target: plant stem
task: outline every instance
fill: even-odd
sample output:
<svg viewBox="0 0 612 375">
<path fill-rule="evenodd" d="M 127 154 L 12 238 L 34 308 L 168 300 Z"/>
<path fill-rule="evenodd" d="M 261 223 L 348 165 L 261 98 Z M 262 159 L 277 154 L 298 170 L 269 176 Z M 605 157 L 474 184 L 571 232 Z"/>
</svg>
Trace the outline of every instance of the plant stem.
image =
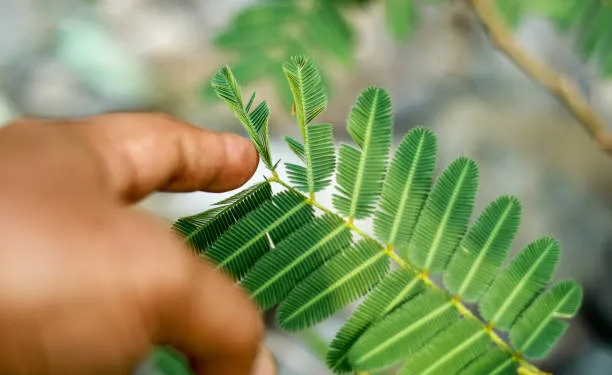
<svg viewBox="0 0 612 375">
<path fill-rule="evenodd" d="M 560 75 L 545 65 L 535 60 L 524 51 L 517 43 L 503 21 L 491 0 L 468 0 L 481 25 L 488 31 L 491 42 L 499 51 L 503 53 L 519 68 L 534 81 L 541 85 L 565 107 L 603 151 L 612 157 L 612 134 L 607 130 L 607 126 L 593 111 L 572 82 L 567 77 Z"/>
<path fill-rule="evenodd" d="M 450 295 L 447 291 L 437 285 L 428 277 L 427 272 L 421 272 L 397 255 L 391 247 L 383 245 L 378 241 L 356 226 L 352 220 L 345 221 L 345 225 L 351 230 L 363 238 L 369 240 L 377 242 L 383 252 L 391 259 L 397 263 L 400 267 L 416 273 L 423 281 L 426 285 L 432 288 L 443 292 L 449 295 L 460 314 L 467 318 L 477 321 L 483 325 L 492 341 L 501 349 L 511 355 L 514 361 L 520 366 L 519 371 L 519 375 L 547 375 L 532 364 L 524 360 L 520 352 L 516 352 L 494 331 L 494 327 L 484 322 L 473 314 L 465 305 L 463 305 L 458 297 Z M 268 180 L 274 182 L 295 193 L 303 196 L 303 194 L 276 175 Z M 307 199 L 307 202 L 311 205 L 326 213 L 337 214 L 331 210 L 312 199 Z"/>
</svg>

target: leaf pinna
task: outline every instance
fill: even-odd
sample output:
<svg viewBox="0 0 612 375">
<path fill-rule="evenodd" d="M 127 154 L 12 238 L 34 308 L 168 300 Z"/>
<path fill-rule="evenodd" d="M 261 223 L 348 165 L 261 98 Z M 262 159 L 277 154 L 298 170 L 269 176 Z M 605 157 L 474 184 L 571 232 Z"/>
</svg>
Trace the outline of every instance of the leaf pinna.
<svg viewBox="0 0 612 375">
<path fill-rule="evenodd" d="M 335 169 L 336 158 L 333 137 L 333 126 L 329 124 L 310 125 L 312 121 L 325 110 L 327 103 L 327 96 L 318 70 L 314 62 L 306 56 L 299 56 L 292 59 L 283 65 L 283 70 L 287 79 L 293 95 L 296 117 L 305 144 L 289 137 L 286 138 L 290 147 L 305 164 L 305 167 L 287 162 L 286 166 L 290 182 L 300 191 L 310 194 L 310 198 L 314 200 L 314 193 L 324 189 L 331 183 L 331 176 Z"/>
<path fill-rule="evenodd" d="M 567 280 L 548 288 L 560 257 L 560 246 L 553 238 L 543 237 L 532 242 L 510 262 L 506 261 L 520 222 L 521 206 L 517 198 L 505 194 L 489 203 L 470 226 L 479 180 L 478 164 L 464 156 L 456 158 L 435 178 L 437 142 L 433 131 L 417 126 L 407 133 L 391 156 L 392 116 L 391 98 L 385 89 L 371 86 L 361 92 L 349 115 L 347 130 L 355 145 L 340 145 L 338 166 L 331 124 L 319 125 L 310 123 L 325 109 L 326 97 L 316 66 L 308 57 L 298 56 L 282 66 L 295 101 L 297 121 L 304 143 L 286 136 L 287 144 L 304 165 L 285 164 L 289 182 L 284 181 L 271 163 L 265 161 L 270 155 L 266 128 L 270 110 L 264 102 L 254 106 L 254 94 L 244 108 L 240 91 L 230 69 L 225 67 L 212 83 L 220 96 L 230 106 L 247 130 L 272 176 L 200 214 L 179 219 L 172 228 L 199 254 L 234 279 L 263 312 L 277 307 L 277 323 L 283 330 L 294 331 L 314 326 L 364 296 L 364 300 L 332 340 L 325 362 L 333 372 L 373 371 L 399 365 L 404 375 L 480 375 L 541 374 L 528 360 L 548 355 L 581 305 L 582 290 L 578 282 Z M 335 211 L 318 203 L 314 193 L 334 184 L 332 203 Z M 359 228 L 355 220 L 372 218 L 374 237 Z M 431 274 L 441 274 L 442 286 L 430 279 Z M 509 332 L 510 343 L 504 341 L 499 333 Z M 271 184 L 282 189 L 273 194 Z"/>
<path fill-rule="evenodd" d="M 436 160 L 436 153 L 437 145 L 435 136 L 432 131 L 419 127 L 410 131 L 404 138 L 400 144 L 391 163 L 384 182 L 379 208 L 374 219 L 374 229 L 378 239 L 401 252 L 405 252 L 420 212 L 431 188 Z"/>
<path fill-rule="evenodd" d="M 384 175 L 386 169 L 392 134 L 391 98 L 386 90 L 378 87 L 369 87 L 361 93 L 351 111 L 349 117 L 347 131 L 359 148 L 359 150 L 345 144 L 341 145 L 339 156 L 339 164 L 337 173 L 338 191 L 333 197 L 333 205 L 341 214 L 348 216 L 350 220 L 368 218 L 374 211 L 375 205 L 379 197 Z"/>
<path fill-rule="evenodd" d="M 173 226 L 173 230 L 181 235 L 185 241 L 195 250 L 201 253 L 206 251 L 210 245 L 214 243 L 219 237 L 241 218 L 265 202 L 271 199 L 272 195 L 272 190 L 269 182 L 262 182 L 244 190 L 229 198 L 216 203 L 214 208 L 199 214 L 181 218 L 176 221 Z"/>
<path fill-rule="evenodd" d="M 422 281 L 415 273 L 400 267 L 392 273 L 376 286 L 367 298 L 339 331 L 331 344 L 326 360 L 330 368 L 338 372 L 351 372 L 352 367 L 348 360 L 349 350 L 370 326 L 422 291 L 424 286 Z"/>
<path fill-rule="evenodd" d="M 265 101 L 261 102 L 253 111 L 249 113 L 255 98 L 255 92 L 251 97 L 245 109 L 241 90 L 229 66 L 225 66 L 216 73 L 212 80 L 212 85 L 218 97 L 222 99 L 230 108 L 234 113 L 248 134 L 266 167 L 270 169 L 274 168 L 273 166 L 269 143 L 268 124 L 270 113 L 269 107 Z"/>
<path fill-rule="evenodd" d="M 306 126 L 312 122 L 316 117 L 324 111 L 327 105 L 327 95 L 319 72 L 314 62 L 306 56 L 294 57 L 283 65 L 283 70 L 286 76 L 294 98 L 294 103 L 297 120 L 303 136 L 304 136 Z"/>
</svg>

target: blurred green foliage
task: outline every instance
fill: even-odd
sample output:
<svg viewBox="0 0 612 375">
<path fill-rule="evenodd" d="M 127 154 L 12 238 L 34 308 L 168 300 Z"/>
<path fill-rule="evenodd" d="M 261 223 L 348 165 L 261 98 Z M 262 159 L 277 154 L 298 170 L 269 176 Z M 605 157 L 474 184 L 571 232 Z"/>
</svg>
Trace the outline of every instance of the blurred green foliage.
<svg viewBox="0 0 612 375">
<path fill-rule="evenodd" d="M 155 349 L 150 359 L 151 363 L 155 370 L 160 375 L 192 375 L 192 373 L 188 366 L 187 362 L 181 354 L 172 348 L 166 347 L 160 347 Z"/>
<path fill-rule="evenodd" d="M 584 60 L 595 64 L 602 75 L 608 78 L 612 73 L 612 1 L 608 0 L 497 0 L 498 8 L 509 26 L 515 28 L 529 15 L 533 15 L 544 18 L 552 22 L 559 32 L 571 35 L 576 50 Z"/>
<path fill-rule="evenodd" d="M 230 52 L 238 58 L 230 64 L 235 75 L 242 84 L 248 84 L 265 77 L 273 81 L 281 99 L 285 102 L 288 111 L 291 107 L 292 95 L 286 84 L 286 79 L 280 67 L 290 56 L 307 53 L 317 57 L 317 61 L 338 63 L 345 68 L 349 68 L 354 62 L 355 32 L 341 10 L 341 5 L 350 1 L 326 0 L 303 1 L 299 0 L 264 0 L 241 10 L 220 34 L 214 40 L 214 45 L 223 51 Z M 202 91 L 207 98 L 216 98 L 214 91 L 209 85 L 207 80 Z"/>
<path fill-rule="evenodd" d="M 323 75 L 330 64 L 337 64 L 344 69 L 350 69 L 355 63 L 356 32 L 343 11 L 349 7 L 358 7 L 364 9 L 378 1 L 383 3 L 386 25 L 389 35 L 399 42 L 407 42 L 418 24 L 421 6 L 427 4 L 444 4 L 453 0 L 261 0 L 241 10 L 225 28 L 213 39 L 216 47 L 234 57 L 230 64 L 238 80 L 244 84 L 250 84 L 261 79 L 268 79 L 273 82 L 280 99 L 284 102 L 286 112 L 291 110 L 292 96 L 285 83 L 283 74 L 279 66 L 292 55 L 308 54 L 316 59 L 323 68 Z M 612 7 L 611 0 L 496 0 L 498 9 L 509 27 L 518 28 L 528 15 L 545 18 L 552 22 L 560 32 L 572 35 L 577 50 L 586 62 L 594 62 L 604 76 L 612 75 Z M 208 78 L 202 88 L 204 99 L 216 98 L 214 92 L 208 84 Z M 333 86 L 330 91 L 333 96 Z"/>
</svg>

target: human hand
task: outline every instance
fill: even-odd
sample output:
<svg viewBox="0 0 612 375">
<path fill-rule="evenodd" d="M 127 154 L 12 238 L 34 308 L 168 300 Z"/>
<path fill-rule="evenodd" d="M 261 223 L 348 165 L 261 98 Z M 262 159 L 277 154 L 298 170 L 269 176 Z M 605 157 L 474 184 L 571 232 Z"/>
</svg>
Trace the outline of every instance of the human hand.
<svg viewBox="0 0 612 375">
<path fill-rule="evenodd" d="M 159 114 L 110 114 L 67 121 L 23 119 L 0 129 L 0 302 L 0 374 L 69 374 L 129 374 L 155 345 L 169 344 L 184 352 L 190 360 L 196 373 L 210 375 L 271 375 L 275 372 L 269 354 L 259 346 L 263 327 L 255 307 L 233 283 L 206 263 L 194 257 L 164 224 L 128 206 L 155 191 L 225 191 L 239 187 L 251 177 L 257 166 L 257 154 L 248 141 L 236 135 L 205 131 Z"/>
</svg>

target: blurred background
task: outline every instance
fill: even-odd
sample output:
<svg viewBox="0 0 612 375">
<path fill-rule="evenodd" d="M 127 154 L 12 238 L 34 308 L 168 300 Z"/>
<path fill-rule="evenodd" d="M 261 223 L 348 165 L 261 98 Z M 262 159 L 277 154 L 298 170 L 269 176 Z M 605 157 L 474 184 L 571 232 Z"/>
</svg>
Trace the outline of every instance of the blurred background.
<svg viewBox="0 0 612 375">
<path fill-rule="evenodd" d="M 291 53 L 306 52 L 319 61 L 330 93 L 329 107 L 320 120 L 333 123 L 338 141 L 347 141 L 345 131 L 346 115 L 361 90 L 370 84 L 388 87 L 393 98 L 397 142 L 412 127 L 419 125 L 433 129 L 439 138 L 439 169 L 461 154 L 479 162 L 481 181 L 475 213 L 501 194 L 515 194 L 523 203 L 523 223 L 515 243 L 515 252 L 542 234 L 557 237 L 564 253 L 556 279 L 575 278 L 585 286 L 585 305 L 554 353 L 541 366 L 554 374 L 612 374 L 612 296 L 610 292 L 612 260 L 612 159 L 600 151 L 562 106 L 493 48 L 465 1 L 379 1 L 287 0 L 267 1 L 237 0 L 0 0 L 0 125 L 20 115 L 61 117 L 84 116 L 111 110 L 164 111 L 201 127 L 244 133 L 228 108 L 212 97 L 208 83 L 213 73 L 223 64 L 231 64 L 247 94 L 257 88 L 258 98 L 268 100 L 272 109 L 271 131 L 274 159 L 294 160 L 281 135 L 297 134 L 280 65 Z M 599 116 L 612 125 L 612 81 L 607 81 L 606 53 L 612 46 L 612 30 L 605 27 L 591 45 L 577 44 L 577 37 L 541 14 L 521 14 L 511 1 L 499 1 L 508 20 L 513 21 L 515 38 L 527 53 L 573 81 Z M 320 358 L 326 346 L 355 305 L 312 330 L 295 335 L 277 331 L 271 319 L 266 342 L 278 358 L 281 375 L 329 374 Z M 142 203 L 142 207 L 171 222 L 178 217 L 202 211 L 225 194 L 156 194 Z M 138 374 L 162 374 L 164 358 L 153 356 L 140 367 Z M 612 23 L 609 4 L 605 12 L 590 13 L 594 24 Z M 260 181 L 265 171 L 261 168 L 249 184 Z M 330 202 L 329 191 L 321 196 L 321 202 Z M 391 2 L 400 8 L 390 10 Z"/>
</svg>

